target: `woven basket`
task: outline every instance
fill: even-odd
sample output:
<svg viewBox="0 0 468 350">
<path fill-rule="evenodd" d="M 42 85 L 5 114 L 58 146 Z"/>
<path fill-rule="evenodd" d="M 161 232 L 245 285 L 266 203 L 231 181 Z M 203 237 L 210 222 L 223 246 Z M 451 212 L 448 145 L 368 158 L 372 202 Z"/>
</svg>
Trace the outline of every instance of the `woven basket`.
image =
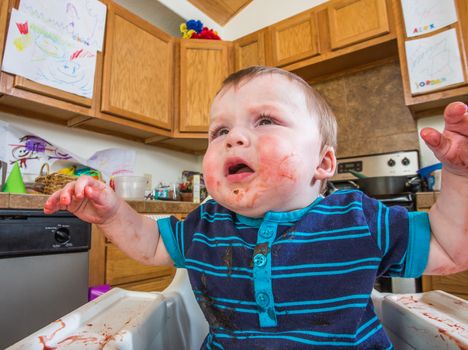
<svg viewBox="0 0 468 350">
<path fill-rule="evenodd" d="M 63 188 L 66 184 L 77 179 L 77 177 L 58 173 L 49 174 L 50 168 L 48 163 L 44 163 L 40 170 L 39 176 L 35 179 L 34 190 L 35 190 L 44 194 L 51 194 L 58 190 Z"/>
</svg>

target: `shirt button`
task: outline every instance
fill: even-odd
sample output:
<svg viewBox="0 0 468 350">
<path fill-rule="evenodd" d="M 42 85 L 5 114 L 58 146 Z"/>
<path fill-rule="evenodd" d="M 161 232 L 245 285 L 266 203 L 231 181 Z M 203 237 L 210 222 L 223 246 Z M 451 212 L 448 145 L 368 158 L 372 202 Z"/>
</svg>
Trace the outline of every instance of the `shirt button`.
<svg viewBox="0 0 468 350">
<path fill-rule="evenodd" d="M 266 256 L 262 254 L 256 254 L 253 259 L 254 265 L 258 267 L 262 267 L 266 264 L 267 260 Z"/>
<path fill-rule="evenodd" d="M 265 308 L 269 303 L 269 298 L 268 294 L 264 293 L 265 292 L 261 292 L 256 295 L 256 301 L 258 305 L 262 308 Z"/>
<path fill-rule="evenodd" d="M 270 238 L 273 234 L 273 230 L 271 228 L 267 228 L 261 232 L 261 235 L 266 238 Z"/>
</svg>

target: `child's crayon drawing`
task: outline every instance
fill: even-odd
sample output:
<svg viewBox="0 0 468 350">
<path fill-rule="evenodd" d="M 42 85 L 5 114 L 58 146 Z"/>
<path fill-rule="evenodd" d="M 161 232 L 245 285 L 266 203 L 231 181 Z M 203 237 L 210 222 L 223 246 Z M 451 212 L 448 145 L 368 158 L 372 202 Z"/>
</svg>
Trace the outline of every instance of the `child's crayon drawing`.
<svg viewBox="0 0 468 350">
<path fill-rule="evenodd" d="M 19 10 L 35 19 L 39 20 L 51 28 L 61 33 L 65 33 L 74 39 L 96 50 L 102 50 L 106 16 L 106 6 L 102 3 L 96 0 L 21 0 Z"/>
<path fill-rule="evenodd" d="M 19 11 L 13 10 L 11 16 L 2 70 L 25 77 L 36 82 L 92 99 L 96 59 L 96 53 L 93 49 L 67 37 L 62 35 L 46 25 Z"/>
</svg>

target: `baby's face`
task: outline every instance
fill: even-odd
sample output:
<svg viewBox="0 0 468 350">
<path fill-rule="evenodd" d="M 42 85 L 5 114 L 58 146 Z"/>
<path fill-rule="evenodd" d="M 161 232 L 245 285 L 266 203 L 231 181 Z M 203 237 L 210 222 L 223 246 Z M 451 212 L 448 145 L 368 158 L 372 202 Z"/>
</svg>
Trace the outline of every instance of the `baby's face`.
<svg viewBox="0 0 468 350">
<path fill-rule="evenodd" d="M 320 159 L 320 148 L 321 142 L 317 117 L 311 115 L 307 107 L 306 98 L 302 90 L 296 83 L 279 74 L 264 74 L 226 90 L 215 98 L 211 109 L 210 138 L 209 145 L 203 161 L 203 171 L 208 193 L 220 204 L 242 215 L 253 217 L 263 216 L 267 211 L 288 211 L 305 207 L 315 199 L 319 190 L 320 182 L 313 181 Z"/>
</svg>

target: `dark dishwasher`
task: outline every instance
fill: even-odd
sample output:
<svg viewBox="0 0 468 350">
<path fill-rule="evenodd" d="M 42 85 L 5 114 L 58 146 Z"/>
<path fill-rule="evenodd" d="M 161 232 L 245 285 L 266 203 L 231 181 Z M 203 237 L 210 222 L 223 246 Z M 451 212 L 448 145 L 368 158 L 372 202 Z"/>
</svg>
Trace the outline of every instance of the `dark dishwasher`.
<svg viewBox="0 0 468 350">
<path fill-rule="evenodd" d="M 18 210 L 2 209 L 0 215 L 0 349 L 9 346 L 77 308 L 87 302 L 88 280 L 88 252 L 90 248 L 91 225 L 66 212 L 59 212 L 52 215 L 46 215 L 40 210 Z"/>
</svg>

